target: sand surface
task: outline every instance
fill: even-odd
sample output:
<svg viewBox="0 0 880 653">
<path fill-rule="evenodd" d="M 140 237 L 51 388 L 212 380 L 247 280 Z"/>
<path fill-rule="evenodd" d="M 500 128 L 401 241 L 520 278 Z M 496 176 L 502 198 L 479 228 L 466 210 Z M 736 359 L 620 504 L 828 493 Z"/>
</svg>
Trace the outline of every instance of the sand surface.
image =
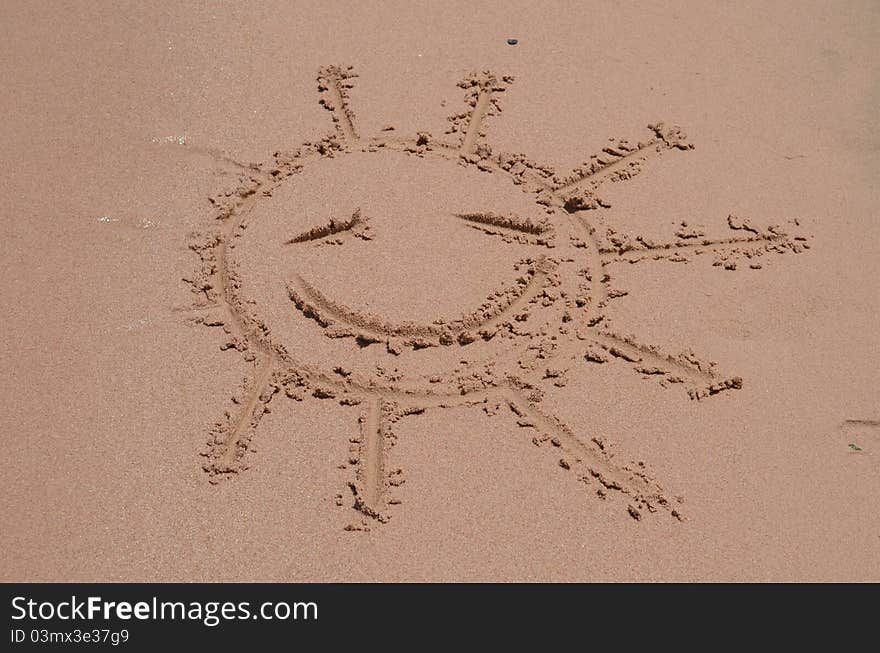
<svg viewBox="0 0 880 653">
<path fill-rule="evenodd" d="M 3 191 L 1 431 L 6 454 L 0 481 L 0 580 L 493 580 L 880 580 L 880 229 L 877 212 L 880 11 L 875 3 L 676 3 L 671 5 L 406 3 L 331 8 L 324 3 L 3 3 L 0 9 L 0 185 Z"/>
</svg>

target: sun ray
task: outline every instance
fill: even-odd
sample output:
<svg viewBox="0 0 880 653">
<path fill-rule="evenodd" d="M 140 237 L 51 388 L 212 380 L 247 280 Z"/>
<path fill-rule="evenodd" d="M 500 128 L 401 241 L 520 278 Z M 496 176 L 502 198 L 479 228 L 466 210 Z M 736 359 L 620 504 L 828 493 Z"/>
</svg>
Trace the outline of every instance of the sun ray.
<svg viewBox="0 0 880 653">
<path fill-rule="evenodd" d="M 246 383 L 244 395 L 232 398 L 236 409 L 226 412 L 226 420 L 216 424 L 208 450 L 204 454 L 207 459 L 203 467 L 210 476 L 212 482 L 216 483 L 223 477 L 234 473 L 241 468 L 244 455 L 274 393 L 270 388 L 270 382 L 276 367 L 270 359 L 263 359 L 254 369 L 250 379 Z"/>
<path fill-rule="evenodd" d="M 592 339 L 612 356 L 631 364 L 636 370 L 643 374 L 654 374 L 657 369 L 664 370 L 665 375 L 672 369 L 680 376 L 682 381 L 697 385 L 713 381 L 716 377 L 711 367 L 702 364 L 692 356 L 680 356 L 676 357 L 663 353 L 657 347 L 639 343 L 633 337 L 621 335 L 607 330 L 593 329 L 591 333 Z"/>
<path fill-rule="evenodd" d="M 648 141 L 632 144 L 625 139 L 617 140 L 612 139 L 612 144 L 603 148 L 602 152 L 593 156 L 586 162 L 567 175 L 557 179 L 555 184 L 551 186 L 552 193 L 560 200 L 567 211 L 574 212 L 579 210 L 610 206 L 595 194 L 606 180 L 619 181 L 632 178 L 641 171 L 641 167 L 647 160 L 661 155 L 671 149 L 685 150 L 692 149 L 693 145 L 687 142 L 686 135 L 677 127 L 666 127 L 663 122 L 647 126 L 654 134 Z"/>
<path fill-rule="evenodd" d="M 474 153 L 482 133 L 485 118 L 497 112 L 498 106 L 493 94 L 505 90 L 504 83 L 511 79 L 506 77 L 500 84 L 496 76 L 489 71 L 471 74 L 459 83 L 459 87 L 467 90 L 466 102 L 470 108 L 466 113 L 456 117 L 466 119 L 466 125 L 463 129 L 459 126 L 454 127 L 458 130 L 463 132 L 458 150 L 459 155 L 466 157 Z"/>
<path fill-rule="evenodd" d="M 518 426 L 536 429 L 539 435 L 532 439 L 536 447 L 549 444 L 551 449 L 559 453 L 559 466 L 563 469 L 576 472 L 579 481 L 595 488 L 598 495 L 604 499 L 611 491 L 625 495 L 629 501 L 628 511 L 633 518 L 641 519 L 640 508 L 654 512 L 659 508 L 670 511 L 675 518 L 683 519 L 664 495 L 661 487 L 649 479 L 646 474 L 633 467 L 617 464 L 610 456 L 605 443 L 601 438 L 594 437 L 587 441 L 579 437 L 557 417 L 546 414 L 519 391 L 511 388 L 504 392 L 503 398 L 516 416 Z"/>
<path fill-rule="evenodd" d="M 385 462 L 386 430 L 385 401 L 378 395 L 367 398 L 366 408 L 359 418 L 359 436 L 356 441 L 357 457 L 356 479 L 350 486 L 355 497 L 355 509 L 381 522 L 387 521 L 386 511 Z"/>
<path fill-rule="evenodd" d="M 355 145 L 360 139 L 354 123 L 354 114 L 348 105 L 349 91 L 353 85 L 350 80 L 356 76 L 352 71 L 352 67 L 328 66 L 320 70 L 318 78 L 318 88 L 321 95 L 320 104 L 331 113 L 332 119 L 339 139 L 344 143 L 350 146 Z"/>
<path fill-rule="evenodd" d="M 767 249 L 774 246 L 779 249 L 793 247 L 795 240 L 784 234 L 763 234 L 758 236 L 711 239 L 700 239 L 696 241 L 682 241 L 658 243 L 627 245 L 625 249 L 604 247 L 599 250 L 604 265 L 620 262 L 635 263 L 644 260 L 660 260 L 678 257 L 685 252 L 690 252 L 698 255 L 709 252 L 720 253 L 737 251 L 745 247 Z"/>
</svg>

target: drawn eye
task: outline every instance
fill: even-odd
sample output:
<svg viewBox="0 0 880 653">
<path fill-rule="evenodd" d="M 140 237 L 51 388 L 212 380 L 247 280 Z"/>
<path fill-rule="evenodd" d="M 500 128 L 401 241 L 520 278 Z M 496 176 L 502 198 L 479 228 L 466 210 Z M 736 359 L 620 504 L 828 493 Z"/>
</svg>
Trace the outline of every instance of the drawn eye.
<svg viewBox="0 0 880 653">
<path fill-rule="evenodd" d="M 464 221 L 468 226 L 488 234 L 502 236 L 505 240 L 531 244 L 546 245 L 553 235 L 553 227 L 546 219 L 536 222 L 526 218 L 522 218 L 514 214 L 504 215 L 491 212 L 453 214 L 457 218 Z"/>
<path fill-rule="evenodd" d="M 499 235 L 510 241 L 532 244 L 545 245 L 553 235 L 552 225 L 546 220 L 535 221 L 512 214 L 506 215 L 489 212 L 474 212 L 472 213 L 457 213 L 452 215 L 465 222 L 468 226 L 491 235 Z M 287 245 L 309 242 L 319 242 L 334 236 L 340 241 L 347 233 L 363 240 L 372 240 L 368 219 L 358 207 L 349 218 L 341 219 L 330 218 L 328 222 L 311 228 L 286 241 Z"/>
<path fill-rule="evenodd" d="M 331 217 L 327 223 L 313 227 L 288 240 L 285 244 L 296 244 L 313 241 L 320 241 L 336 235 L 349 233 L 358 238 L 365 240 L 371 240 L 370 230 L 367 217 L 362 216 L 360 208 L 356 208 L 349 218 L 339 220 Z"/>
</svg>

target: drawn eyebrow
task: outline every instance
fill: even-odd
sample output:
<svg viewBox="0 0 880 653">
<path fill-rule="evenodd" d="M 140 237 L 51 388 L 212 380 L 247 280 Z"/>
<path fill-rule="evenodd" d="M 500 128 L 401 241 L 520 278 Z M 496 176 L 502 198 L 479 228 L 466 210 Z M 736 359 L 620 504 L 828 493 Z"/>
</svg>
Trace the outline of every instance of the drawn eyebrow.
<svg viewBox="0 0 880 653">
<path fill-rule="evenodd" d="M 493 229 L 509 230 L 532 236 L 538 236 L 547 235 L 552 229 L 549 223 L 544 220 L 536 222 L 528 218 L 523 219 L 514 214 L 506 215 L 497 214 L 492 212 L 476 212 L 470 213 L 453 214 L 455 217 L 472 224 L 468 225 L 482 230 Z"/>
<path fill-rule="evenodd" d="M 367 239 L 369 239 L 365 232 L 368 226 L 366 218 L 362 217 L 360 208 L 356 208 L 349 219 L 338 220 L 331 217 L 327 223 L 313 227 L 303 232 L 286 242 L 287 245 L 319 240 L 331 235 L 349 231 L 355 231 L 355 235 Z"/>
</svg>

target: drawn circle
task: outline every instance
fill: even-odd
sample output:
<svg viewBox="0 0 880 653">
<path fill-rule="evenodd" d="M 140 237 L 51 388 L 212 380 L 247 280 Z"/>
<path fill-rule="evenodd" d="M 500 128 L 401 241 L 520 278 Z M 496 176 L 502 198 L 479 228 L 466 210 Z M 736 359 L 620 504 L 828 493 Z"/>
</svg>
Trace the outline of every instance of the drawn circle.
<svg viewBox="0 0 880 653">
<path fill-rule="evenodd" d="M 408 153 L 385 148 L 309 159 L 299 171 L 246 211 L 227 254 L 236 272 L 239 297 L 264 328 L 267 340 L 302 366 L 358 379 L 362 385 L 428 395 L 460 395 L 496 385 L 501 379 L 539 374 L 561 340 L 573 337 L 575 316 L 589 300 L 591 277 L 587 264 L 587 248 L 577 244 L 570 217 L 536 202 L 535 194 L 521 191 L 504 173 L 481 171 L 438 152 Z"/>
</svg>

